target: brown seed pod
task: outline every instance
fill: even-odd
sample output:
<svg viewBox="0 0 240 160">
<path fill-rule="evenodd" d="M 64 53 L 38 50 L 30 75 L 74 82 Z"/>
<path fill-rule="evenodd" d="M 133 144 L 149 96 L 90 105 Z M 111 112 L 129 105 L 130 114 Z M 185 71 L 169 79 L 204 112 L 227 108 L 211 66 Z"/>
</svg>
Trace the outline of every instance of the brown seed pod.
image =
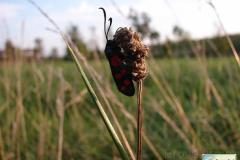
<svg viewBox="0 0 240 160">
<path fill-rule="evenodd" d="M 145 61 L 145 56 L 146 58 L 149 54 L 149 48 L 145 45 L 142 42 L 139 36 L 136 32 L 133 32 L 131 28 L 123 27 L 125 28 L 119 28 L 116 32 L 113 39 L 117 44 L 118 46 L 122 48 L 125 54 L 126 58 L 126 62 L 127 64 L 131 69 L 132 77 L 134 81 L 138 81 L 146 77 L 147 73 L 147 69 Z"/>
</svg>

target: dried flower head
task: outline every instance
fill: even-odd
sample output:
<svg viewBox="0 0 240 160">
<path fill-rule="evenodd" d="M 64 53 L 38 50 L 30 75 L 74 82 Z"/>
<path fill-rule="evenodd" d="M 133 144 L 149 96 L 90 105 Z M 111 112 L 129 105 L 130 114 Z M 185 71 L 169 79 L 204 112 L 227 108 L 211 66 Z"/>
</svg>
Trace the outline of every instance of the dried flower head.
<svg viewBox="0 0 240 160">
<path fill-rule="evenodd" d="M 122 48 L 125 55 L 126 62 L 127 64 L 130 68 L 132 75 L 132 77 L 134 81 L 138 81 L 144 78 L 147 74 L 147 70 L 145 62 L 145 56 L 146 58 L 149 54 L 149 48 L 145 45 L 142 42 L 138 34 L 135 32 L 130 28 L 125 27 L 123 28 L 119 28 L 116 32 L 113 39 L 117 44 L 118 46 Z"/>
</svg>

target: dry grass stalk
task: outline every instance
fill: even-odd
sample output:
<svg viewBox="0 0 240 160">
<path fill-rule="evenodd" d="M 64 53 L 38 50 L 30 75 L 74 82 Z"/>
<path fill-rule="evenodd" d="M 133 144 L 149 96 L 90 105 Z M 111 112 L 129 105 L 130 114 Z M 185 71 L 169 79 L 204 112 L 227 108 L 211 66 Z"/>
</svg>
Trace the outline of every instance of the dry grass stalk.
<svg viewBox="0 0 240 160">
<path fill-rule="evenodd" d="M 63 141 L 64 133 L 64 116 L 65 110 L 64 105 L 65 93 L 64 93 L 67 88 L 66 87 L 65 81 L 63 75 L 62 70 L 60 70 L 58 74 L 60 80 L 59 89 L 56 100 L 56 108 L 57 114 L 59 118 L 58 133 L 58 138 L 57 155 L 57 160 L 62 160 Z"/>
<path fill-rule="evenodd" d="M 25 141 L 26 139 L 26 132 L 24 120 L 24 111 L 22 91 L 22 87 L 21 72 L 21 62 L 19 61 L 15 63 L 16 82 L 16 106 L 15 115 L 15 119 L 12 125 L 13 126 L 12 131 L 12 146 L 15 151 L 17 150 L 17 145 L 18 147 L 17 140 L 17 139 L 21 133 Z"/>
<path fill-rule="evenodd" d="M 113 120 L 118 130 L 118 132 L 119 132 L 122 139 L 123 143 L 127 150 L 129 155 L 130 155 L 131 159 L 134 160 L 135 158 L 134 154 L 130 145 L 128 142 L 128 141 L 125 135 L 118 119 L 117 118 L 117 117 L 113 110 L 111 105 L 110 104 L 108 99 L 106 98 L 105 93 L 101 88 L 100 85 L 97 85 L 100 92 L 102 96 L 102 98 L 103 98 L 110 113 L 113 118 Z"/>
<path fill-rule="evenodd" d="M 10 77 L 8 72 L 7 70 L 3 70 L 3 78 L 2 78 L 4 89 L 5 94 L 4 94 L 6 98 L 6 103 L 5 101 L 6 106 L 9 106 L 10 100 L 12 98 L 13 92 L 11 89 L 11 83 L 10 85 L 11 80 L 8 78 Z M 7 62 L 5 61 L 3 61 L 3 68 L 10 68 L 7 66 L 9 66 Z"/>
<path fill-rule="evenodd" d="M 102 97 L 107 107 L 107 108 L 111 115 L 119 133 L 123 142 L 123 143 L 127 150 L 129 155 L 131 158 L 133 160 L 135 159 L 135 157 L 131 147 L 130 144 L 129 144 L 125 134 L 124 133 L 119 121 L 117 118 L 117 117 L 111 106 L 109 101 L 106 96 L 106 94 L 107 92 L 103 90 L 103 86 L 107 85 L 105 83 L 101 84 L 99 83 L 104 81 L 102 79 L 102 78 L 99 74 L 98 72 L 97 72 L 90 66 L 86 63 L 84 63 L 86 68 L 93 79 L 94 83 L 95 81 L 96 86 Z M 85 57 L 84 60 L 86 60 Z"/>
<path fill-rule="evenodd" d="M 48 70 L 47 82 L 47 86 L 46 90 L 47 88 L 46 95 L 46 102 L 49 106 L 50 104 L 51 106 L 50 101 L 51 96 L 50 98 L 52 86 L 53 76 L 53 67 L 50 67 L 49 65 Z"/>
<path fill-rule="evenodd" d="M 163 107 L 158 105 L 160 104 L 155 101 L 157 100 L 152 99 L 153 105 L 151 105 L 156 112 L 159 113 L 159 114 L 167 123 L 179 136 L 186 144 L 188 148 L 193 154 L 198 153 L 198 150 L 196 146 L 190 142 L 187 136 L 186 135 L 177 125 L 168 115 L 162 108 Z"/>
<path fill-rule="evenodd" d="M 122 103 L 122 102 L 118 100 L 116 96 L 112 91 L 109 87 L 107 92 L 112 93 L 108 95 L 108 97 L 111 101 L 111 102 L 116 104 L 119 108 L 120 110 L 124 115 L 132 124 L 135 127 L 133 128 L 137 128 L 137 122 L 135 118 L 131 113 L 127 111 L 125 107 Z M 143 130 L 142 134 L 144 142 L 145 141 L 149 148 L 158 160 L 163 160 L 163 158 L 157 150 L 153 143 L 151 141 L 148 137 L 144 132 Z"/>
<path fill-rule="evenodd" d="M 0 159 L 5 160 L 5 156 L 4 147 L 4 141 L 3 141 L 1 129 L 0 130 Z"/>
<path fill-rule="evenodd" d="M 210 134 L 211 132 L 214 138 L 215 138 L 217 142 L 215 143 L 218 143 L 221 149 L 226 150 L 227 150 L 229 146 L 228 147 L 222 138 L 219 134 L 209 123 L 206 119 L 200 118 L 200 122 L 202 123 L 202 127 L 207 128 L 205 129 L 209 131 Z"/>
<path fill-rule="evenodd" d="M 47 125 L 46 121 L 43 116 L 44 115 L 40 114 L 39 119 L 40 122 L 38 130 L 39 134 L 38 144 L 37 151 L 37 160 L 42 160 L 44 156 L 45 143 L 46 139 L 46 133 Z"/>
<path fill-rule="evenodd" d="M 217 18 L 224 33 L 225 37 L 226 37 L 231 49 L 234 56 L 237 62 L 237 63 L 239 66 L 240 68 L 240 59 L 236 49 L 229 35 L 226 30 L 219 14 L 214 4 L 210 1 L 208 3 L 212 8 L 214 10 L 214 14 L 215 13 Z"/>
<path fill-rule="evenodd" d="M 195 141 L 199 138 L 198 137 L 191 125 L 183 109 L 183 107 L 176 96 L 174 94 L 170 88 L 168 84 L 164 78 L 161 79 L 161 83 L 160 81 L 157 77 L 155 72 L 152 69 L 150 72 L 150 75 L 156 85 L 159 89 L 159 90 L 162 94 L 164 98 L 170 105 L 175 112 L 176 115 L 178 115 L 180 121 L 182 122 L 184 131 L 188 135 L 190 130 L 191 135 Z M 199 146 L 198 146 L 195 154 L 200 153 L 201 147 L 202 149 L 201 145 Z M 199 139 L 198 142 L 199 144 Z"/>
<path fill-rule="evenodd" d="M 205 55 L 205 50 L 204 50 L 202 45 L 199 43 L 195 46 L 194 44 L 190 43 L 192 50 L 196 56 L 198 61 L 199 61 L 200 65 L 199 65 L 202 71 L 205 78 L 206 88 L 207 89 L 206 93 L 211 92 L 208 94 L 212 93 L 221 111 L 222 115 L 229 123 L 231 127 L 231 128 L 237 136 L 240 136 L 238 131 L 236 130 L 237 126 L 234 126 L 234 121 L 233 117 L 227 108 L 228 107 L 225 107 L 221 96 L 219 92 L 215 86 L 213 82 L 209 76 L 207 65 L 205 59 L 205 57 L 199 55 Z"/>
<path fill-rule="evenodd" d="M 41 100 L 41 85 L 40 87 L 41 83 L 45 82 L 44 81 L 44 77 L 42 71 L 37 67 L 35 63 L 32 63 L 32 70 L 33 74 L 32 74 L 34 79 L 35 87 L 35 94 L 37 102 L 38 107 L 41 112 L 42 101 Z"/>
<path fill-rule="evenodd" d="M 84 99 L 87 93 L 87 89 L 84 89 L 82 90 L 76 95 L 72 97 L 72 99 L 67 102 L 66 101 L 65 108 L 66 109 L 67 109 L 75 104 L 77 104 L 83 102 Z"/>
<path fill-rule="evenodd" d="M 138 91 L 137 96 L 137 104 L 138 108 L 137 115 L 137 160 L 141 160 L 142 158 L 142 123 L 143 119 L 142 110 L 142 86 L 143 88 L 142 84 L 142 80 L 141 80 L 137 82 Z"/>
</svg>

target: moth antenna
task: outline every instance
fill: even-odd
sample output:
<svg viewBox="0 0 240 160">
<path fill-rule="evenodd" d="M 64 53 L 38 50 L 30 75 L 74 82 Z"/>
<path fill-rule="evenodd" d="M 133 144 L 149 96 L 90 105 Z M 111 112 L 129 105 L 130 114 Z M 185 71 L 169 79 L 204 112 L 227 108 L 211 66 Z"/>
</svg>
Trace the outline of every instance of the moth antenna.
<svg viewBox="0 0 240 160">
<path fill-rule="evenodd" d="M 110 22 L 107 32 L 107 37 L 110 30 L 112 23 L 112 18 L 111 17 L 107 20 Z"/>
<path fill-rule="evenodd" d="M 108 39 L 106 29 L 106 13 L 104 8 L 100 7 L 99 10 L 100 8 L 103 12 L 104 16 L 104 31 L 106 39 L 107 41 Z"/>
</svg>

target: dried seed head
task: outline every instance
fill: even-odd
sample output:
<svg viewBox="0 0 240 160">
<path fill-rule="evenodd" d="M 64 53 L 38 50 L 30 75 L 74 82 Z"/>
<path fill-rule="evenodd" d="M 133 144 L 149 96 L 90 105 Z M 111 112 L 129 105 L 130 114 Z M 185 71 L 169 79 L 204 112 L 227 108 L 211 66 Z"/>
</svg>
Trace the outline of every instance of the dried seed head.
<svg viewBox="0 0 240 160">
<path fill-rule="evenodd" d="M 139 59 L 138 58 L 135 62 L 134 60 L 132 71 L 133 80 L 136 81 L 140 80 L 146 77 L 147 73 L 147 68 L 146 66 L 145 59 L 143 58 Z"/>
<path fill-rule="evenodd" d="M 114 36 L 114 40 L 117 44 L 120 48 L 121 47 L 126 55 L 126 64 L 130 66 L 132 75 L 134 81 L 138 81 L 144 78 L 147 74 L 147 70 L 145 62 L 145 56 L 146 58 L 149 54 L 149 48 L 145 45 L 142 42 L 139 36 L 136 32 L 133 32 L 131 28 L 123 27 L 125 28 L 119 28 L 116 32 Z"/>
<path fill-rule="evenodd" d="M 141 42 L 141 40 L 139 36 L 136 32 L 133 32 L 131 28 L 123 27 L 125 28 L 119 28 L 116 32 L 114 36 L 114 39 L 118 45 L 122 48 L 123 48 L 124 52 L 129 53 L 130 53 L 137 58 L 145 57 L 148 56 L 149 52 L 149 48 Z"/>
</svg>

